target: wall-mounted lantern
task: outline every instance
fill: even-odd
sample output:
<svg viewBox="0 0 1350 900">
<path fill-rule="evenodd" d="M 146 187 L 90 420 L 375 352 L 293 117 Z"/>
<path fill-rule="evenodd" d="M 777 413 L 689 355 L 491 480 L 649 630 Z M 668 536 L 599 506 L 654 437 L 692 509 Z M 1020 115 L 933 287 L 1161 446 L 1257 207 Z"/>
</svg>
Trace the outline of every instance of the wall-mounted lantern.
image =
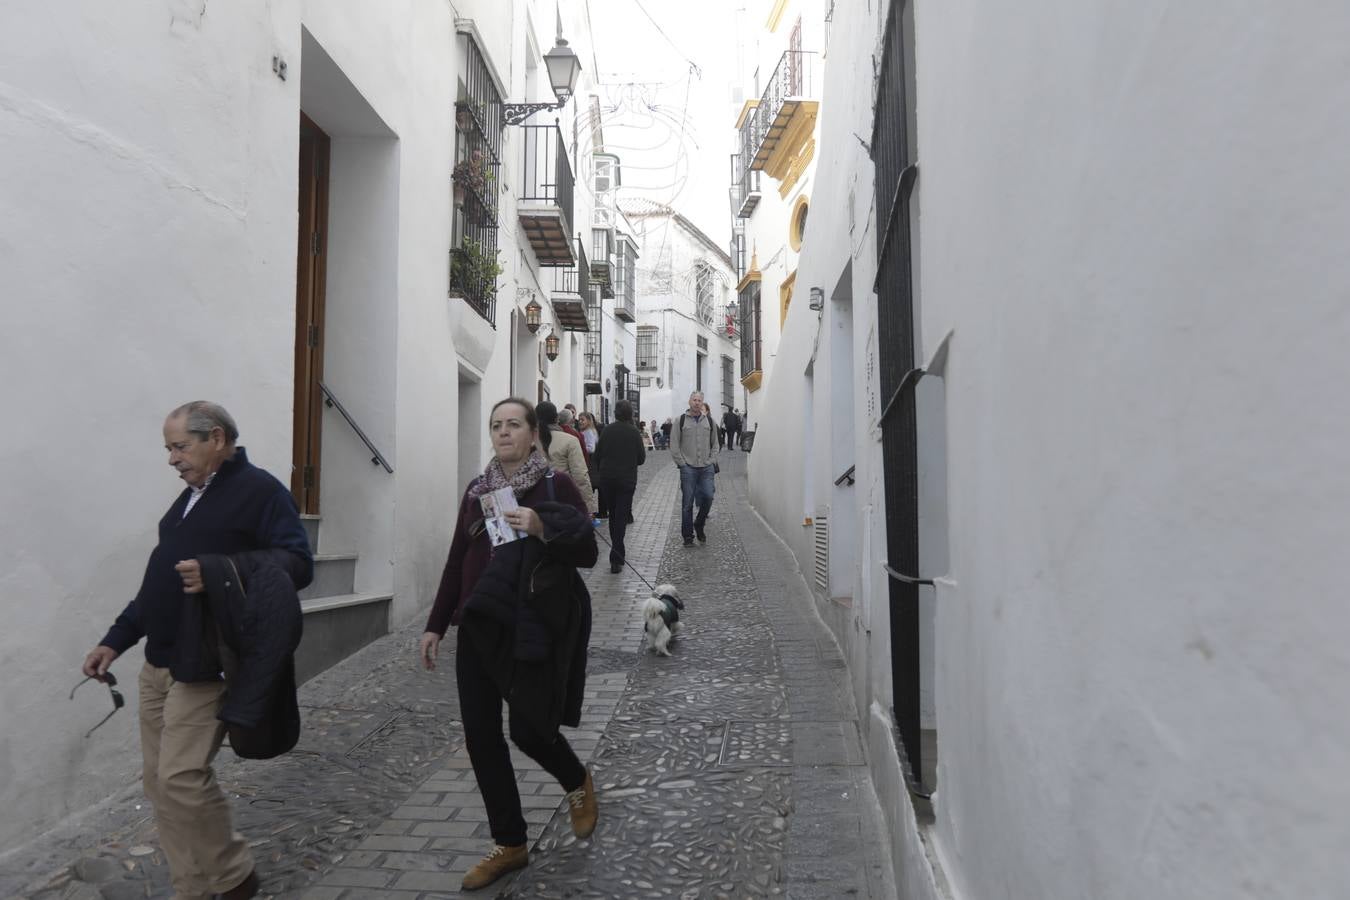
<svg viewBox="0 0 1350 900">
<path fill-rule="evenodd" d="M 531 334 L 537 334 L 541 325 L 541 319 L 542 307 L 533 297 L 525 307 L 526 325 Z"/>
<path fill-rule="evenodd" d="M 549 334 L 545 341 L 545 353 L 550 362 L 555 361 L 559 353 L 560 340 L 556 334 Z"/>
<path fill-rule="evenodd" d="M 505 123 L 513 125 L 520 124 L 536 112 L 562 109 L 573 94 L 582 68 L 582 63 L 563 37 L 560 9 L 557 13 L 557 33 L 555 47 L 543 56 L 549 77 L 550 85 L 556 97 L 556 103 L 505 103 L 503 109 Z"/>
<path fill-rule="evenodd" d="M 824 309 L 824 293 L 822 288 L 816 287 L 811 287 L 809 293 L 809 306 L 811 310 L 820 311 Z"/>
</svg>

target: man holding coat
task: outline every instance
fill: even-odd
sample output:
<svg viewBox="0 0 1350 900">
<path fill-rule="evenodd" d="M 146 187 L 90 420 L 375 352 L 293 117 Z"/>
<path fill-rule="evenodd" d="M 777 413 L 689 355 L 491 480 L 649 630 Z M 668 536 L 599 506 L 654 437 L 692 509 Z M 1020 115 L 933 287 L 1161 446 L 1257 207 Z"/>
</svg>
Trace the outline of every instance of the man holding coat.
<svg viewBox="0 0 1350 900">
<path fill-rule="evenodd" d="M 225 691 L 213 642 L 203 639 L 201 608 L 190 605 L 206 590 L 200 557 L 222 555 L 251 564 L 280 568 L 299 590 L 312 580 L 314 560 L 291 493 L 280 481 L 250 463 L 244 448 L 236 445 L 239 430 L 230 414 L 218 404 L 197 400 L 174 409 L 164 423 L 163 434 L 169 463 L 187 485 L 158 524 L 159 542 L 150 556 L 140 589 L 99 644 L 86 657 L 81 670 L 88 677 L 103 681 L 113 661 L 145 637 L 145 662 L 139 676 L 141 733 L 145 792 L 154 807 L 161 845 L 167 858 L 176 895 L 183 898 L 219 895 L 229 900 L 241 900 L 257 895 L 259 882 L 248 845 L 233 829 L 229 802 L 217 782 L 211 764 L 224 739 L 225 724 L 217 718 Z"/>
</svg>

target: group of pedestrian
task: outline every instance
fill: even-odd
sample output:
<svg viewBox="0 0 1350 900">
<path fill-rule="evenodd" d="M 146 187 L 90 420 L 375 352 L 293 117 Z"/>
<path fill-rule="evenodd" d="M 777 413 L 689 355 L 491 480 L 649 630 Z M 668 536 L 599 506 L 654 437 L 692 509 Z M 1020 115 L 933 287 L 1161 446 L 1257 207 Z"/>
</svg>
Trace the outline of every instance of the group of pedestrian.
<svg viewBox="0 0 1350 900">
<path fill-rule="evenodd" d="M 734 450 L 742 432 L 743 422 L 736 408 L 732 407 L 723 415 L 722 426 L 726 447 Z"/>
<path fill-rule="evenodd" d="M 593 567 L 598 558 L 595 519 L 602 511 L 608 517 L 611 573 L 622 571 L 637 477 L 649 449 L 627 400 L 616 403 L 613 421 L 600 430 L 593 414 L 510 397 L 493 406 L 488 421 L 493 458 L 463 492 L 442 577 L 417 651 L 424 667 L 434 671 L 441 641 L 457 625 L 455 670 L 466 744 L 495 846 L 463 879 L 463 890 L 478 889 L 527 864 L 526 827 L 505 735 L 563 786 L 575 835 L 585 838 L 596 828 L 598 809 L 593 779 L 558 728 L 579 725 L 592 614 L 590 594 L 577 569 Z M 236 727 L 294 730 L 266 755 L 290 750 L 298 734 L 292 642 L 229 625 L 232 605 L 266 587 L 251 603 L 272 605 L 258 620 L 276 621 L 275 610 L 299 609 L 298 593 L 313 578 L 313 555 L 295 501 L 280 480 L 250 464 L 233 417 L 218 404 L 198 401 L 174 409 L 164 422 L 163 436 L 169 462 L 186 486 L 159 522 L 159 542 L 149 557 L 140 590 L 81 665 L 85 678 L 116 685 L 109 666 L 143 637 L 146 641 L 139 710 L 145 792 L 152 804 L 177 897 L 247 900 L 261 889 L 249 845 L 233 828 L 230 806 L 211 768 L 228 728 L 237 754 Z M 692 393 L 688 410 L 659 428 L 681 475 L 681 531 L 686 546 L 705 541 L 717 465 L 717 427 L 700 392 Z M 254 704 L 240 721 L 222 721 L 245 678 Z M 487 519 L 504 519 L 494 543 Z M 503 732 L 502 701 L 509 700 L 508 732 Z"/>
</svg>

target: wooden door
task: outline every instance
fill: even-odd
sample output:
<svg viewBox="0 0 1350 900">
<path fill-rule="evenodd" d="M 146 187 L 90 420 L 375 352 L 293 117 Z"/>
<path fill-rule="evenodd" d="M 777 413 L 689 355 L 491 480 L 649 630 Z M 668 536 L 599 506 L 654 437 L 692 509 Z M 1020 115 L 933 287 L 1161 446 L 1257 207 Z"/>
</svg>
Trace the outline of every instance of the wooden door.
<svg viewBox="0 0 1350 900">
<path fill-rule="evenodd" d="M 292 492 L 302 513 L 318 515 L 319 511 L 321 436 L 323 397 L 319 386 L 323 376 L 323 339 L 330 139 L 313 121 L 301 112 L 299 166 L 296 314 Z"/>
</svg>

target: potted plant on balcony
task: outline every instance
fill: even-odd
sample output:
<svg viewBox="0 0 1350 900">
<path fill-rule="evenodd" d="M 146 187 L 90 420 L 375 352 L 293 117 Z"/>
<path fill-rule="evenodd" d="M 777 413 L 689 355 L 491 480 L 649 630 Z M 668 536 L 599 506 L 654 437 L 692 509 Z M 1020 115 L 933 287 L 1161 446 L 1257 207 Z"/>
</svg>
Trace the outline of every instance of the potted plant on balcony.
<svg viewBox="0 0 1350 900">
<path fill-rule="evenodd" d="M 490 179 L 490 172 L 485 171 L 485 158 L 482 149 L 475 149 L 463 160 L 456 164 L 452 173 L 455 195 L 455 204 L 462 207 L 466 191 L 471 191 L 479 198 L 484 197 L 486 185 Z"/>
<path fill-rule="evenodd" d="M 482 116 L 482 110 L 470 100 L 465 91 L 461 88 L 460 93 L 455 104 L 456 110 L 456 128 L 462 133 L 469 133 L 474 130 L 476 123 Z"/>
<path fill-rule="evenodd" d="M 496 281 L 503 269 L 497 257 L 500 251 L 490 253 L 480 242 L 469 237 L 464 237 L 459 248 L 452 251 L 451 274 L 451 295 L 481 300 L 495 291 Z"/>
</svg>

